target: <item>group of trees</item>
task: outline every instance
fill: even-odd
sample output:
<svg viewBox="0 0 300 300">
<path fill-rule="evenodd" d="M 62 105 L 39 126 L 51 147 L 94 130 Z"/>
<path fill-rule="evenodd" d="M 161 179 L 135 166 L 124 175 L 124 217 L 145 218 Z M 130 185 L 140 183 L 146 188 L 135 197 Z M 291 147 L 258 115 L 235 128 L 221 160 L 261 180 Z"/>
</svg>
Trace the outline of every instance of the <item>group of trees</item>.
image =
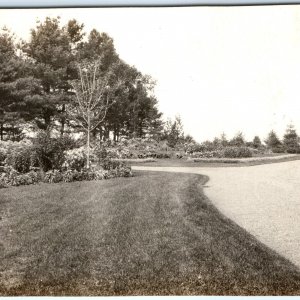
<svg viewBox="0 0 300 300">
<path fill-rule="evenodd" d="M 135 68 L 121 60 L 114 47 L 113 39 L 105 33 L 101 33 L 94 29 L 88 35 L 84 31 L 84 25 L 79 23 L 75 20 L 71 20 L 64 26 L 60 25 L 60 18 L 47 18 L 42 22 L 38 22 L 36 27 L 32 29 L 29 41 L 22 41 L 17 43 L 14 35 L 4 28 L 0 34 L 0 139 L 20 139 L 20 132 L 26 127 L 29 131 L 37 129 L 59 132 L 63 136 L 66 132 L 89 131 L 93 137 L 104 140 L 112 136 L 114 140 L 118 140 L 120 136 L 131 136 L 142 137 L 146 135 L 154 136 L 162 132 L 162 124 L 161 115 L 157 107 L 157 101 L 152 92 L 155 82 L 148 76 L 144 75 Z M 82 107 L 83 101 L 78 103 L 78 94 L 82 101 L 88 93 L 93 99 L 89 106 Z"/>
<path fill-rule="evenodd" d="M 205 148 L 209 149 L 213 149 L 231 146 L 236 147 L 249 147 L 262 150 L 263 149 L 269 149 L 274 152 L 283 153 L 281 152 L 296 153 L 300 153 L 300 138 L 297 133 L 293 125 L 289 125 L 287 128 L 282 140 L 278 136 L 274 130 L 270 131 L 266 139 L 262 141 L 259 136 L 255 136 L 252 141 L 246 141 L 242 132 L 239 132 L 231 139 L 229 141 L 224 133 L 218 138 L 217 136 L 213 141 L 206 141 L 202 143 Z"/>
<path fill-rule="evenodd" d="M 287 151 L 289 153 L 300 153 L 300 139 L 293 125 L 289 125 L 287 128 L 282 140 L 283 141 L 280 140 L 275 131 L 272 130 L 269 134 L 268 137 L 265 142 L 268 147 L 274 151 L 272 152 L 283 152 Z"/>
<path fill-rule="evenodd" d="M 188 143 L 195 143 L 192 137 L 184 135 L 182 123 L 180 117 L 168 121 L 164 124 L 162 120 L 162 114 L 158 111 L 156 98 L 153 93 L 155 83 L 151 77 L 143 74 L 122 60 L 116 52 L 112 38 L 105 33 L 101 33 L 94 29 L 87 34 L 84 30 L 84 25 L 75 20 L 70 20 L 66 25 L 62 26 L 59 18 L 47 18 L 42 22 L 37 22 L 36 27 L 32 29 L 29 40 L 16 42 L 15 36 L 8 30 L 4 28 L 0 33 L 0 140 L 6 139 L 17 140 L 21 138 L 21 132 L 31 132 L 38 129 L 58 133 L 62 136 L 66 133 L 86 132 L 88 145 L 91 137 L 101 141 L 111 138 L 117 142 L 121 136 L 134 137 L 149 137 L 158 140 L 166 140 L 168 146 L 172 148 Z M 292 152 L 299 152 L 299 139 L 294 128 L 289 126 L 281 142 L 275 132 L 271 131 L 264 142 L 268 148 L 279 152 L 285 150 Z M 259 149 L 264 146 L 258 135 L 250 142 L 245 141 L 242 133 L 238 133 L 233 139 L 227 140 L 225 134 L 211 142 L 207 141 L 203 143 L 209 147 L 248 146 Z"/>
</svg>

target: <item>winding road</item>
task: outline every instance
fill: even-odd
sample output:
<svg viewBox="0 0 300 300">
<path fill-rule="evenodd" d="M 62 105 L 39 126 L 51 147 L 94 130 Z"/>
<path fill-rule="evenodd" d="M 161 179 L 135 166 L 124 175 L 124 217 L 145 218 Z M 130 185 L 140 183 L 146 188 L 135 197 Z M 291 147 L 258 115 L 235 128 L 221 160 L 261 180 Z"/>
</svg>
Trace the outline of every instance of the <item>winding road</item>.
<svg viewBox="0 0 300 300">
<path fill-rule="evenodd" d="M 206 168 L 196 167 L 148 167 L 136 166 L 132 169 L 139 170 L 177 172 L 193 173 L 206 175 L 210 178 L 205 188 L 205 193 L 217 208 L 225 215 L 249 232 L 259 240 L 282 255 L 287 258 L 295 264 L 300 266 L 300 161 L 285 162 L 253 166 L 249 167 Z"/>
</svg>

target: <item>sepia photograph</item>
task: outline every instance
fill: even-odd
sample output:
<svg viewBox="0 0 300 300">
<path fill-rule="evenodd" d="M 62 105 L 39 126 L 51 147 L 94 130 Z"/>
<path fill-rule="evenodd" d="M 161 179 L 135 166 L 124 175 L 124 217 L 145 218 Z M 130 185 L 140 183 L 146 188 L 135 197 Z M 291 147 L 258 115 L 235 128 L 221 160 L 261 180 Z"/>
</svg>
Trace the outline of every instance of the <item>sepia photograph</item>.
<svg viewBox="0 0 300 300">
<path fill-rule="evenodd" d="M 300 296 L 300 5 L 262 5 L 248 6 L 115 7 L 0 9 L 0 296 Z"/>
</svg>

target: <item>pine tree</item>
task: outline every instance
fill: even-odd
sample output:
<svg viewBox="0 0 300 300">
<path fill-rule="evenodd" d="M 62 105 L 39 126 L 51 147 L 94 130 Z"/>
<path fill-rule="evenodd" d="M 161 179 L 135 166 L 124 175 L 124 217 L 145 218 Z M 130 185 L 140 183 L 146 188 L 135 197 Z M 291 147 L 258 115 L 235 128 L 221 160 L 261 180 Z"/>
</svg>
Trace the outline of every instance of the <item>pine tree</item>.
<svg viewBox="0 0 300 300">
<path fill-rule="evenodd" d="M 294 127 L 291 123 L 287 128 L 286 131 L 286 132 L 283 138 L 283 143 L 288 153 L 299 153 L 300 151 L 300 149 L 298 141 L 298 136 Z"/>
<path fill-rule="evenodd" d="M 280 152 L 278 153 L 284 152 L 284 150 L 282 146 L 282 144 L 274 130 L 270 130 L 272 131 L 268 134 L 267 140 L 266 138 L 265 142 L 269 149 L 270 149 L 274 152 Z"/>
</svg>

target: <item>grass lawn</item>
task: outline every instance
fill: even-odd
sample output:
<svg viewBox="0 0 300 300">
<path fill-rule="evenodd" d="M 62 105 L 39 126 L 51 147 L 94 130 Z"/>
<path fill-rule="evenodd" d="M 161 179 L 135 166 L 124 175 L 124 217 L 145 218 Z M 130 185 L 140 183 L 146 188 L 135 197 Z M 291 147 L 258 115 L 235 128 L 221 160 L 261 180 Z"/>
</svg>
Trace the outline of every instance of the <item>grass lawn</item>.
<svg viewBox="0 0 300 300">
<path fill-rule="evenodd" d="M 259 242 L 245 231 L 218 212 L 203 193 L 203 185 L 208 178 L 193 174 L 181 174 L 157 172 L 136 172 L 134 178 L 121 178 L 104 181 L 45 184 L 4 189 L 0 191 L 0 295 L 7 295 L 204 295 L 216 294 L 221 295 L 282 295 L 300 294 L 300 270 L 287 260 L 283 258 Z"/>
<path fill-rule="evenodd" d="M 274 155 L 274 161 L 268 157 L 265 160 L 263 156 L 261 159 L 262 160 L 246 162 L 238 162 L 232 163 L 228 162 L 224 163 L 224 162 L 213 161 L 211 162 L 207 161 L 203 161 L 195 162 L 192 160 L 188 160 L 183 158 L 181 159 L 171 158 L 173 159 L 156 159 L 156 161 L 149 161 L 149 162 L 142 160 L 126 160 L 126 163 L 131 166 L 138 165 L 157 167 L 244 167 L 258 165 L 266 164 L 283 162 L 288 161 L 300 160 L 300 155 L 297 155 L 280 159 L 275 158 L 280 155 Z"/>
</svg>

